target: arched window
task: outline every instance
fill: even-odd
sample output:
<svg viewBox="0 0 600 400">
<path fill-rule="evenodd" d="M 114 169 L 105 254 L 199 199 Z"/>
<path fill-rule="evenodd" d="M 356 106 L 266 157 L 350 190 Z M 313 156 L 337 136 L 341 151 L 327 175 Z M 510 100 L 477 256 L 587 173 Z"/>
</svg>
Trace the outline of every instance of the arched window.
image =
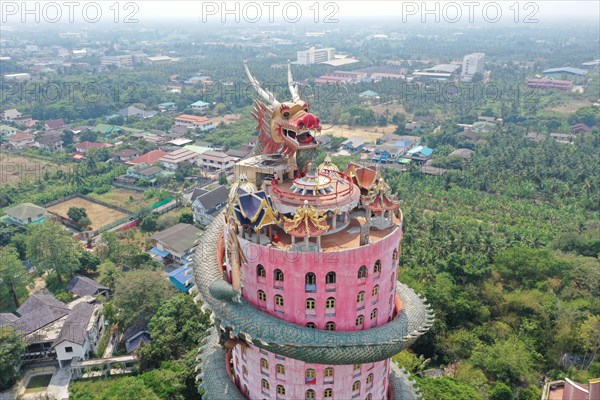
<svg viewBox="0 0 600 400">
<path fill-rule="evenodd" d="M 261 386 L 263 390 L 269 390 L 270 386 L 268 381 L 264 379 L 262 379 L 261 382 Z"/>
<path fill-rule="evenodd" d="M 285 366 L 281 364 L 277 364 L 276 366 L 276 370 L 277 374 L 285 375 Z"/>
<path fill-rule="evenodd" d="M 360 291 L 357 296 L 357 303 L 361 303 L 364 302 L 365 298 L 365 293 L 364 291 Z"/>
<path fill-rule="evenodd" d="M 326 299 L 326 309 L 330 309 L 335 308 L 335 302 L 336 304 L 335 298 L 331 297 Z"/>
<path fill-rule="evenodd" d="M 261 369 L 263 370 L 267 370 L 269 369 L 269 365 L 268 360 L 264 359 L 266 358 L 261 358 Z"/>
<path fill-rule="evenodd" d="M 381 262 L 380 260 L 376 260 L 374 267 L 374 273 L 375 275 L 379 275 L 381 272 Z"/>
<path fill-rule="evenodd" d="M 247 366 L 243 366 L 242 368 L 242 372 L 244 376 L 247 376 L 248 375 L 248 371 L 246 367 Z"/>
<path fill-rule="evenodd" d="M 360 391 L 360 381 L 355 381 L 352 386 L 352 391 Z"/>
<path fill-rule="evenodd" d="M 372 385 L 374 376 L 373 375 L 372 373 L 368 375 L 366 381 L 367 385 Z"/>
<path fill-rule="evenodd" d="M 325 380 L 330 381 L 332 381 L 334 376 L 334 368 L 332 367 L 328 367 L 324 369 L 324 376 Z"/>
<path fill-rule="evenodd" d="M 379 292 L 379 285 L 375 285 L 372 290 L 372 296 L 377 296 Z"/>
<path fill-rule="evenodd" d="M 333 398 L 333 389 L 329 388 L 328 388 L 324 390 L 324 398 Z"/>
<path fill-rule="evenodd" d="M 308 328 L 315 329 L 316 327 L 315 323 L 310 322 L 306 324 L 307 329 Z"/>
<path fill-rule="evenodd" d="M 354 364 L 353 369 L 354 372 L 359 371 L 360 371 L 361 367 L 361 365 L 359 364 Z"/>
<path fill-rule="evenodd" d="M 393 261 L 397 261 L 398 259 L 398 250 L 396 249 L 394 249 L 392 257 Z"/>
<path fill-rule="evenodd" d="M 314 390 L 310 389 L 305 392 L 305 399 L 307 400 L 311 400 L 316 398 L 316 392 Z"/>
<path fill-rule="evenodd" d="M 373 309 L 371 313 L 371 319 L 376 319 L 377 317 L 378 311 L 377 309 Z"/>
<path fill-rule="evenodd" d="M 277 282 L 283 282 L 284 280 L 284 276 L 283 272 L 279 269 L 275 269 L 274 272 L 274 281 Z"/>
<path fill-rule="evenodd" d="M 257 277 L 262 278 L 266 277 L 266 272 L 264 267 L 260 264 L 258 264 L 257 267 Z"/>
<path fill-rule="evenodd" d="M 334 272 L 328 272 L 326 276 L 326 284 L 335 284 L 336 282 L 336 273 Z"/>
<path fill-rule="evenodd" d="M 372 400 L 372 394 L 370 393 L 366 396 L 365 400 Z"/>
<path fill-rule="evenodd" d="M 316 382 L 316 373 L 315 369 L 310 368 L 305 370 L 305 383 L 308 384 L 315 384 Z"/>
<path fill-rule="evenodd" d="M 307 298 L 305 303 L 307 311 L 308 310 L 310 310 L 315 309 L 316 305 L 316 303 L 315 299 L 311 298 Z"/>
<path fill-rule="evenodd" d="M 249 390 L 247 386 L 248 385 L 244 385 L 244 393 L 247 395 L 249 395 Z"/>
<path fill-rule="evenodd" d="M 331 321 L 325 324 L 325 330 L 331 331 L 335 331 L 335 323 Z"/>
<path fill-rule="evenodd" d="M 367 267 L 363 265 L 363 266 L 360 267 L 358 271 L 358 279 L 366 278 L 368 274 L 367 269 Z"/>
<path fill-rule="evenodd" d="M 364 322 L 364 316 L 360 315 L 356 318 L 355 326 L 356 324 L 356 327 L 362 327 Z"/>
<path fill-rule="evenodd" d="M 264 291 L 260 290 L 258 292 L 258 297 L 259 301 L 263 301 L 262 302 L 266 301 L 266 295 Z"/>
<path fill-rule="evenodd" d="M 283 296 L 279 295 L 275 295 L 274 299 L 275 301 L 275 305 L 283 308 L 284 302 Z"/>
<path fill-rule="evenodd" d="M 277 395 L 282 396 L 284 396 L 286 392 L 285 389 L 285 387 L 281 385 L 277 385 L 276 390 Z"/>
<path fill-rule="evenodd" d="M 316 275 L 313 273 L 307 273 L 305 276 L 305 291 L 311 292 L 316 291 Z"/>
</svg>

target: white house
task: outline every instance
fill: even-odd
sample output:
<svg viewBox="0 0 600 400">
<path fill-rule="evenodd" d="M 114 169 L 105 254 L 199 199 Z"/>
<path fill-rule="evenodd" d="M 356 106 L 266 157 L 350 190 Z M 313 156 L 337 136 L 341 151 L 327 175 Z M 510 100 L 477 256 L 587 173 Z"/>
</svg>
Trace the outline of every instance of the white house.
<svg viewBox="0 0 600 400">
<path fill-rule="evenodd" d="M 191 197 L 194 219 L 194 221 L 207 226 L 213 219 L 213 215 L 223 208 L 227 204 L 229 192 L 228 188 L 222 185 L 209 192 L 202 193 L 200 190 L 195 190 Z"/>
<path fill-rule="evenodd" d="M 196 112 L 203 114 L 207 111 L 210 105 L 209 103 L 202 101 L 198 101 L 196 102 L 191 104 L 190 107 L 190 108 Z"/>
<path fill-rule="evenodd" d="M 101 304 L 92 304 L 82 301 L 74 306 L 65 321 L 59 335 L 52 346 L 55 350 L 57 359 L 61 368 L 66 363 L 74 359 L 84 360 L 88 358 L 89 354 L 97 350 L 99 341 L 101 337 L 104 325 L 104 318 Z"/>
</svg>

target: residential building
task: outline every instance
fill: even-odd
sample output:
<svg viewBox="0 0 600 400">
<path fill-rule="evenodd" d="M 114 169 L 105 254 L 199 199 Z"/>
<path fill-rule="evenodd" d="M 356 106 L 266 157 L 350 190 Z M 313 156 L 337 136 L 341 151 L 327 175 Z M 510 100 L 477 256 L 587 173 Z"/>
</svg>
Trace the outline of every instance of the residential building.
<svg viewBox="0 0 600 400">
<path fill-rule="evenodd" d="M 139 349 L 147 344 L 151 342 L 150 334 L 147 320 L 142 322 L 131 326 L 126 329 L 123 336 L 123 341 L 124 341 L 127 354 L 136 353 Z"/>
<path fill-rule="evenodd" d="M 191 264 L 188 263 L 174 270 L 168 274 L 169 280 L 174 287 L 179 291 L 184 293 L 188 293 L 191 288 L 193 281 L 192 268 Z"/>
<path fill-rule="evenodd" d="M 181 114 L 175 118 L 175 125 L 184 126 L 191 128 L 197 128 L 202 131 L 206 131 L 211 130 L 216 128 L 216 123 L 212 119 L 205 117 L 185 114 Z"/>
<path fill-rule="evenodd" d="M 221 185 L 216 188 L 206 193 L 199 194 L 196 198 L 193 193 L 191 198 L 194 220 L 196 222 L 206 226 L 212 222 L 214 215 L 220 211 L 226 204 L 228 199 L 229 191 L 227 187 Z"/>
<path fill-rule="evenodd" d="M 28 73 L 14 73 L 10 74 L 4 74 L 3 77 L 5 81 L 26 81 L 31 79 L 31 75 Z"/>
<path fill-rule="evenodd" d="M 53 151 L 61 151 L 63 148 L 63 144 L 62 135 L 58 133 L 49 133 L 42 135 L 37 139 L 35 141 L 40 149 L 48 150 Z"/>
<path fill-rule="evenodd" d="M 314 46 L 309 49 L 297 52 L 297 63 L 303 65 L 310 65 L 318 63 L 326 62 L 335 58 L 335 48 L 324 48 L 316 49 Z"/>
<path fill-rule="evenodd" d="M 52 347 L 55 350 L 57 359 L 61 368 L 64 364 L 68 364 L 72 359 L 83 360 L 88 359 L 90 354 L 96 351 L 104 328 L 104 317 L 102 314 L 102 305 L 99 303 L 93 304 L 83 301 L 74 306 L 66 318 L 58 336 L 54 341 Z"/>
<path fill-rule="evenodd" d="M 180 223 L 150 236 L 154 246 L 151 250 L 152 253 L 161 256 L 163 260 L 177 263 L 181 263 L 185 257 L 190 256 L 195 248 L 199 236 L 202 231 L 191 224 Z"/>
<path fill-rule="evenodd" d="M 211 104 L 203 101 L 197 101 L 189 105 L 189 107 L 194 111 L 203 114 L 205 114 L 208 109 L 210 105 Z"/>
<path fill-rule="evenodd" d="M 18 129 L 14 127 L 7 125 L 0 125 L 0 135 L 2 139 L 7 139 L 18 132 Z"/>
<path fill-rule="evenodd" d="M 126 118 L 137 118 L 146 119 L 154 116 L 159 113 L 153 110 L 147 111 L 140 109 L 134 106 L 129 106 L 117 112 L 117 114 Z"/>
<path fill-rule="evenodd" d="M 414 147 L 407 151 L 404 157 L 407 158 L 411 159 L 415 161 L 424 161 L 428 159 L 431 155 L 433 152 L 435 150 L 422 145 L 419 145 Z"/>
<path fill-rule="evenodd" d="M 45 221 L 46 215 L 46 210 L 42 207 L 36 205 L 32 203 L 22 203 L 4 210 L 4 213 L 8 216 L 10 220 L 19 225 L 26 225 L 40 223 Z"/>
<path fill-rule="evenodd" d="M 163 102 L 165 103 L 161 103 L 158 105 L 159 111 L 163 112 L 170 111 L 175 111 L 176 109 L 176 104 L 173 102 Z"/>
<path fill-rule="evenodd" d="M 556 141 L 556 142 L 564 144 L 573 144 L 577 137 L 577 135 L 573 134 L 554 133 L 550 133 L 550 137 Z"/>
<path fill-rule="evenodd" d="M 364 139 L 357 137 L 353 137 L 346 140 L 341 144 L 343 148 L 349 151 L 353 152 L 357 152 L 362 150 L 366 144 L 366 142 Z"/>
<path fill-rule="evenodd" d="M 473 76 L 478 73 L 482 74 L 484 73 L 485 59 L 485 53 L 474 53 L 466 55 L 463 59 L 461 76 L 461 80 L 466 81 L 471 81 Z"/>
<path fill-rule="evenodd" d="M 12 121 L 17 118 L 21 117 L 23 115 L 22 113 L 15 109 L 10 109 L 2 112 L 2 120 L 7 121 Z"/>
<path fill-rule="evenodd" d="M 134 149 L 125 149 L 120 151 L 113 154 L 112 157 L 113 161 L 123 163 L 131 160 L 137 157 L 139 157 L 139 151 Z"/>
<path fill-rule="evenodd" d="M 107 297 L 110 293 L 110 289 L 106 286 L 102 285 L 94 280 L 84 276 L 76 275 L 72 279 L 67 286 L 66 290 L 71 292 L 79 297 L 92 296 L 103 296 Z"/>
<path fill-rule="evenodd" d="M 208 169 L 210 171 L 226 171 L 232 168 L 237 160 L 236 158 L 232 157 L 225 153 L 217 151 L 206 151 L 201 154 L 197 163 L 200 167 Z M 189 147 L 185 146 L 184 148 Z"/>
<path fill-rule="evenodd" d="M 112 147 L 112 145 L 108 143 L 101 143 L 86 141 L 75 144 L 75 150 L 80 153 L 84 153 L 93 148 L 99 148 Z"/>
<path fill-rule="evenodd" d="M 127 169 L 126 176 L 137 179 L 142 179 L 147 180 L 151 182 L 155 182 L 157 177 L 158 177 L 162 174 L 163 170 L 162 168 L 150 165 L 146 163 L 140 163 L 132 166 Z"/>
<path fill-rule="evenodd" d="M 591 131 L 593 129 L 587 125 L 583 123 L 578 123 L 571 126 L 571 133 L 575 134 L 582 133 L 587 133 Z"/>
<path fill-rule="evenodd" d="M 34 143 L 34 137 L 30 134 L 24 132 L 20 132 L 13 135 L 8 138 L 8 143 L 12 145 L 13 147 L 18 149 L 21 148 L 28 147 Z"/>
<path fill-rule="evenodd" d="M 573 90 L 573 82 L 568 80 L 557 80 L 541 78 L 542 79 L 531 78 L 527 78 L 527 87 L 532 88 L 550 89 L 569 90 Z"/>
<path fill-rule="evenodd" d="M 166 169 L 172 171 L 176 171 L 182 163 L 187 162 L 193 164 L 199 159 L 200 155 L 195 152 L 181 148 L 169 153 L 162 157 L 159 161 Z"/>
<path fill-rule="evenodd" d="M 52 119 L 54 120 L 49 120 L 45 122 L 44 127 L 45 130 L 54 130 L 61 129 L 65 127 L 65 123 L 63 119 Z"/>
<path fill-rule="evenodd" d="M 118 68 L 131 67 L 133 66 L 135 61 L 133 55 L 121 55 L 119 56 L 107 56 L 101 57 L 101 66 L 107 66 L 112 65 Z"/>
<path fill-rule="evenodd" d="M 451 157 L 459 157 L 463 159 L 470 159 L 474 153 L 474 151 L 470 149 L 466 148 L 460 148 L 451 152 L 448 156 Z"/>
<path fill-rule="evenodd" d="M 158 150 L 153 150 L 141 156 L 135 158 L 126 162 L 126 164 L 133 165 L 144 163 L 150 165 L 154 165 L 152 164 L 158 163 L 161 158 L 168 154 L 167 152 L 157 149 Z"/>
</svg>

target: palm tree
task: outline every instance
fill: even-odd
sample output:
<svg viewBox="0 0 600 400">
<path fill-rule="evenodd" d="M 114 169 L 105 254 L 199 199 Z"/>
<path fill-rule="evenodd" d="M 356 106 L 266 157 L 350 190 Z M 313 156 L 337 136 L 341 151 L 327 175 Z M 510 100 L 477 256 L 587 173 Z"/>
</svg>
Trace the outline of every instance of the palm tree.
<svg viewBox="0 0 600 400">
<path fill-rule="evenodd" d="M 71 176 L 72 183 L 76 186 L 74 187 L 79 187 L 85 184 L 85 179 L 83 175 L 79 173 L 79 169 L 76 169 Z"/>
</svg>

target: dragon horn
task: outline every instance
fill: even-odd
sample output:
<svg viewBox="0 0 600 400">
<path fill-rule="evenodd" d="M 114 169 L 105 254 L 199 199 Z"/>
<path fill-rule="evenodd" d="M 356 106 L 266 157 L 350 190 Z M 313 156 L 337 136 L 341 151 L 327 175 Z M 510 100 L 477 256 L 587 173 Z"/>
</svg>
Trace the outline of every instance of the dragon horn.
<svg viewBox="0 0 600 400">
<path fill-rule="evenodd" d="M 246 59 L 244 62 L 244 68 L 248 78 L 250 82 L 254 88 L 261 96 L 273 106 L 276 107 L 280 104 L 275 97 L 274 94 L 268 91 L 261 88 L 259 82 L 253 77 L 248 68 Z"/>
<path fill-rule="evenodd" d="M 297 85 L 294 83 L 291 70 L 291 64 L 289 60 L 288 61 L 288 82 L 289 90 L 292 96 L 293 101 L 295 102 L 300 100 L 300 97 Z"/>
</svg>

